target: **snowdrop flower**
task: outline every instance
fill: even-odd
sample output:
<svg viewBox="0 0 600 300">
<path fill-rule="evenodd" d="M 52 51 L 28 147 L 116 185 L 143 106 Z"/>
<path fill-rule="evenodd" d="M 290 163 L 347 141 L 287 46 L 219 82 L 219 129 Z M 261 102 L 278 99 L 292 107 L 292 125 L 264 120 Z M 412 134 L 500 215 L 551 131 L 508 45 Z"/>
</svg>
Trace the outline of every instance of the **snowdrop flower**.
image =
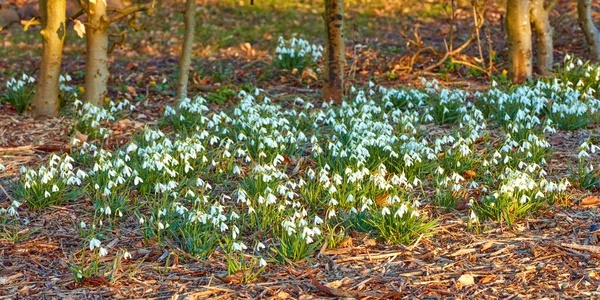
<svg viewBox="0 0 600 300">
<path fill-rule="evenodd" d="M 385 216 L 392 213 L 390 211 L 387 207 L 384 207 L 381 212 L 382 216 Z"/>
<path fill-rule="evenodd" d="M 90 250 L 94 250 L 95 248 L 99 248 L 101 243 L 98 239 L 94 238 L 93 237 L 90 241 L 90 242 L 89 246 Z"/>
<path fill-rule="evenodd" d="M 259 242 L 256 246 L 256 251 L 261 251 L 261 250 L 266 248 L 264 244 L 261 242 Z"/>
<path fill-rule="evenodd" d="M 240 242 L 241 243 L 235 242 L 234 242 L 232 246 L 233 251 L 240 251 L 240 252 L 247 249 L 247 247 L 244 243 Z"/>
</svg>

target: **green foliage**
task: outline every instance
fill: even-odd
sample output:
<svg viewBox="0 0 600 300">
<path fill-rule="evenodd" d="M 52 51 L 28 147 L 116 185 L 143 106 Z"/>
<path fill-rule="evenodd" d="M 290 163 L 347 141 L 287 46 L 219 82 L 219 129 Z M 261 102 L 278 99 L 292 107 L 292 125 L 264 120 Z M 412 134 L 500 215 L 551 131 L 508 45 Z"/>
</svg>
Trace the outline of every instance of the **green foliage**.
<svg viewBox="0 0 600 300">
<path fill-rule="evenodd" d="M 435 219 L 427 221 L 427 217 L 420 215 L 416 206 L 416 202 L 411 204 L 404 201 L 399 201 L 390 206 L 386 206 L 373 212 L 369 222 L 375 232 L 386 241 L 393 244 L 409 245 L 415 242 L 420 236 L 427 237 L 433 235 L 437 222 Z"/>
<path fill-rule="evenodd" d="M 35 92 L 35 79 L 25 74 L 23 74 L 21 79 L 16 79 L 14 78 L 8 81 L 7 80 L 5 93 L 2 97 L 3 102 L 7 103 L 16 109 L 18 113 L 22 113 L 29 109 Z"/>
<path fill-rule="evenodd" d="M 303 39 L 292 38 L 289 42 L 280 37 L 279 39 L 279 43 L 276 49 L 276 57 L 274 61 L 276 66 L 280 69 L 285 70 L 292 70 L 296 69 L 300 71 L 309 66 L 312 66 L 322 58 L 323 47 L 312 44 Z"/>
<path fill-rule="evenodd" d="M 68 201 L 76 199 L 80 195 L 80 191 L 76 186 L 82 185 L 82 181 L 87 175 L 84 171 L 75 169 L 73 165 L 74 160 L 68 156 L 60 157 L 52 154 L 47 167 L 43 166 L 37 171 L 30 169 L 23 168 L 19 186 L 15 190 L 18 199 L 24 199 L 29 207 L 34 210 L 40 210 L 53 205 L 58 205 Z"/>
<path fill-rule="evenodd" d="M 223 105 L 233 100 L 233 98 L 234 100 L 237 93 L 229 88 L 227 87 L 222 87 L 224 88 L 220 88 L 217 92 L 212 92 L 207 95 L 206 98 L 209 103 L 214 103 L 219 105 Z"/>
</svg>

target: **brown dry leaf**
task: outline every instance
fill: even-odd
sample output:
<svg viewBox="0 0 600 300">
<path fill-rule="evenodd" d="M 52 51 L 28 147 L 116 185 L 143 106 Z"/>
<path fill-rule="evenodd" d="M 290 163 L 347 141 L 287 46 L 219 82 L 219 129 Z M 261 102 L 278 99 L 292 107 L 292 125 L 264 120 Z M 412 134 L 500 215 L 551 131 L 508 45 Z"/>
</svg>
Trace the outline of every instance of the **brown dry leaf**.
<svg viewBox="0 0 600 300">
<path fill-rule="evenodd" d="M 375 201 L 377 205 L 377 206 L 381 207 L 388 206 L 389 204 L 388 200 L 389 196 L 389 194 L 385 193 L 381 195 L 377 197 L 376 197 Z"/>
<path fill-rule="evenodd" d="M 328 283 L 324 285 L 330 288 L 340 288 L 338 287 L 342 286 L 343 282 L 342 280 L 337 280 L 333 281 L 329 283 Z"/>
<path fill-rule="evenodd" d="M 282 291 L 281 291 L 277 293 L 273 299 L 286 299 L 291 298 L 289 293 Z"/>
<path fill-rule="evenodd" d="M 250 43 L 247 42 L 241 45 L 241 50 L 250 55 L 254 55 L 256 52 L 252 47 Z"/>
<path fill-rule="evenodd" d="M 93 277 L 86 278 L 82 278 L 82 284 L 85 286 L 92 286 L 109 285 L 109 284 L 108 280 L 104 277 L 100 276 L 91 276 Z"/>
<path fill-rule="evenodd" d="M 596 205 L 600 204 L 600 198 L 599 198 L 596 196 L 587 196 L 589 197 L 585 197 L 581 202 L 580 205 L 585 206 L 589 206 Z"/>
<path fill-rule="evenodd" d="M 349 291 L 344 290 L 336 288 L 330 288 L 320 283 L 311 275 L 310 278 L 312 282 L 317 288 L 319 290 L 329 295 L 329 296 L 345 298 L 359 298 L 360 294 L 355 292 Z"/>
<path fill-rule="evenodd" d="M 374 239 L 366 239 L 364 242 L 364 246 L 371 247 L 376 246 L 377 244 L 376 240 Z"/>
<path fill-rule="evenodd" d="M 474 283 L 474 279 L 472 275 L 470 274 L 462 274 L 457 281 L 457 285 L 462 287 L 467 286 L 473 285 Z"/>
<path fill-rule="evenodd" d="M 138 67 L 138 64 L 133 62 L 132 62 L 128 64 L 127 65 L 125 68 L 126 71 L 128 71 Z"/>
<path fill-rule="evenodd" d="M 127 91 L 128 89 L 129 93 L 133 94 L 134 96 L 137 95 L 136 90 L 134 86 L 128 86 Z"/>
<path fill-rule="evenodd" d="M 481 252 L 485 251 L 492 247 L 494 244 L 494 242 L 493 241 L 489 241 L 483 245 L 481 249 Z"/>
<path fill-rule="evenodd" d="M 353 246 L 353 242 L 352 237 L 348 237 L 346 238 L 340 242 L 339 247 L 340 248 L 352 247 Z"/>
<path fill-rule="evenodd" d="M 118 121 L 117 121 L 113 127 L 116 128 L 121 129 L 130 128 L 139 129 L 144 127 L 145 126 L 144 123 L 138 121 L 134 121 L 127 119 L 122 119 Z"/>
<path fill-rule="evenodd" d="M 89 136 L 78 131 L 76 131 L 75 134 L 75 138 L 79 140 L 81 144 L 82 143 L 87 142 Z"/>
<path fill-rule="evenodd" d="M 450 255 L 453 257 L 460 256 L 475 252 L 477 250 L 473 248 L 464 248 L 466 249 L 461 249 L 457 251 Z"/>
<path fill-rule="evenodd" d="M 467 179 L 471 179 L 475 177 L 478 174 L 475 171 L 471 170 L 467 170 L 463 172 L 463 177 Z"/>
<path fill-rule="evenodd" d="M 479 281 L 479 284 L 484 284 L 494 281 L 496 278 L 496 276 L 494 275 L 488 275 L 486 276 Z"/>
<path fill-rule="evenodd" d="M 311 79 L 317 81 L 318 81 L 318 78 L 316 73 L 311 69 L 313 68 L 306 68 L 302 73 L 302 79 Z"/>
<path fill-rule="evenodd" d="M 293 164 L 292 158 L 291 160 L 287 155 L 283 155 L 283 159 L 284 158 L 282 162 L 282 164 Z"/>
</svg>

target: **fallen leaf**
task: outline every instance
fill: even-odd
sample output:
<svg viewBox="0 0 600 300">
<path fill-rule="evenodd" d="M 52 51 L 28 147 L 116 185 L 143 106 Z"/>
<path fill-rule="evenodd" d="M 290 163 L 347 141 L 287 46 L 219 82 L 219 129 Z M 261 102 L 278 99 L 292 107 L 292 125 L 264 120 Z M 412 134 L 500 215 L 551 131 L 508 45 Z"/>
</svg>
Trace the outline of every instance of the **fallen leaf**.
<svg viewBox="0 0 600 300">
<path fill-rule="evenodd" d="M 329 283 L 328 283 L 324 285 L 330 288 L 339 288 L 343 284 L 342 280 L 337 280 L 333 281 Z"/>
<path fill-rule="evenodd" d="M 475 171 L 471 170 L 467 170 L 463 172 L 463 177 L 467 179 L 471 179 L 475 177 L 478 174 Z"/>
<path fill-rule="evenodd" d="M 92 286 L 109 285 L 109 283 L 105 277 L 99 276 L 92 276 L 88 278 L 82 278 L 82 284 L 85 286 Z"/>
<path fill-rule="evenodd" d="M 136 90 L 134 86 L 128 86 L 127 90 L 130 91 L 128 92 L 135 96 L 137 96 Z"/>
<path fill-rule="evenodd" d="M 488 275 L 486 276 L 479 281 L 480 284 L 484 284 L 494 281 L 496 278 L 496 276 L 492 275 Z"/>
<path fill-rule="evenodd" d="M 130 62 L 125 68 L 126 71 L 128 71 L 138 67 L 138 64 L 133 62 Z"/>
<path fill-rule="evenodd" d="M 487 250 L 493 246 L 494 244 L 494 242 L 493 241 L 489 241 L 483 245 L 481 249 L 482 252 Z"/>
<path fill-rule="evenodd" d="M 89 137 L 89 136 L 78 131 L 76 131 L 75 134 L 75 138 L 80 141 L 80 143 L 88 142 L 87 141 Z"/>
<path fill-rule="evenodd" d="M 472 248 L 464 248 L 466 249 L 461 249 L 457 251 L 450 255 L 453 257 L 460 256 L 471 253 L 476 251 L 476 249 Z"/>
<path fill-rule="evenodd" d="M 599 198 L 595 196 L 587 196 L 589 197 L 585 197 L 581 202 L 580 205 L 585 206 L 591 206 L 600 204 L 600 198 Z"/>
<path fill-rule="evenodd" d="M 275 296 L 276 298 L 274 299 L 286 299 L 290 298 L 290 294 L 283 291 L 278 292 Z"/>
<path fill-rule="evenodd" d="M 340 248 L 352 247 L 353 246 L 353 242 L 352 237 L 348 237 L 346 238 L 340 242 L 339 247 Z"/>
<path fill-rule="evenodd" d="M 457 281 L 458 285 L 462 287 L 467 286 L 473 285 L 474 283 L 474 279 L 472 275 L 468 274 L 462 274 Z"/>
<path fill-rule="evenodd" d="M 313 68 L 307 68 L 303 70 L 302 75 L 302 79 L 312 79 L 316 81 L 318 81 L 318 79 L 317 74 L 311 69 Z"/>
<path fill-rule="evenodd" d="M 388 200 L 389 194 L 385 193 L 381 195 L 376 197 L 375 201 L 377 205 L 381 207 L 388 206 L 389 204 Z"/>
<path fill-rule="evenodd" d="M 287 155 L 283 155 L 283 159 L 282 164 L 293 164 L 293 162 Z"/>
<path fill-rule="evenodd" d="M 374 239 L 366 239 L 364 242 L 364 246 L 371 247 L 376 246 L 377 244 L 376 240 Z"/>
<path fill-rule="evenodd" d="M 246 42 L 241 45 L 241 49 L 245 52 L 250 52 L 252 49 L 252 47 L 250 43 Z"/>
<path fill-rule="evenodd" d="M 312 282 L 317 288 L 319 290 L 329 295 L 329 296 L 345 298 L 359 298 L 361 294 L 355 293 L 357 292 L 348 291 L 336 288 L 331 288 L 324 285 L 320 283 L 311 275 L 310 278 Z"/>
</svg>

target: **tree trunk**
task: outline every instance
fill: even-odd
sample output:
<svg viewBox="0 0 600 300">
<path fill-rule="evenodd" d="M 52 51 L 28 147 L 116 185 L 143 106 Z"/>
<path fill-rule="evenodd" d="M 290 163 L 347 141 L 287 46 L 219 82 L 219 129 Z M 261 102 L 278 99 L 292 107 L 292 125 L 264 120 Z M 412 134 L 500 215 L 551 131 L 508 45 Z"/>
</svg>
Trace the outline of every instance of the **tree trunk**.
<svg viewBox="0 0 600 300">
<path fill-rule="evenodd" d="M 592 0 L 578 0 L 578 20 L 581 27 L 584 33 L 588 47 L 590 48 L 590 59 L 597 61 L 600 61 L 600 32 L 593 22 L 592 15 Z"/>
<path fill-rule="evenodd" d="M 58 94 L 59 92 L 59 80 L 62 57 L 62 52 L 66 31 L 66 0 L 40 0 L 42 29 L 41 33 L 43 40 L 43 50 L 42 59 L 40 67 L 40 74 L 38 79 L 36 91 L 32 103 L 32 111 L 34 117 L 53 117 L 58 116 L 59 102 Z"/>
<path fill-rule="evenodd" d="M 189 70 L 191 63 L 191 56 L 193 47 L 195 27 L 195 0 L 186 0 L 184 20 L 185 22 L 185 26 L 184 41 L 179 62 L 179 77 L 177 89 L 177 99 L 180 100 L 187 97 L 187 90 L 189 78 Z"/>
<path fill-rule="evenodd" d="M 345 45 L 343 35 L 343 17 L 344 13 L 343 0 L 325 0 L 326 9 L 325 10 L 325 17 L 327 40 L 327 52 L 325 64 L 325 81 L 323 89 L 323 101 L 327 102 L 332 100 L 336 102 L 341 102 L 344 90 Z"/>
<path fill-rule="evenodd" d="M 537 64 L 540 74 L 545 75 L 552 71 L 553 59 L 553 41 L 552 36 L 553 30 L 549 21 L 549 12 L 553 9 L 553 5 L 551 5 L 547 8 L 544 7 L 544 0 L 531 0 L 530 6 L 531 20 L 533 29 L 536 35 L 536 46 L 538 54 L 537 60 Z"/>
<path fill-rule="evenodd" d="M 509 74 L 513 83 L 522 83 L 526 80 L 531 78 L 532 74 L 532 38 L 529 9 L 530 5 L 530 0 L 507 0 L 506 24 L 508 37 L 509 59 Z"/>
<path fill-rule="evenodd" d="M 99 0 L 94 2 L 90 1 L 88 11 L 88 22 L 86 25 L 86 58 L 84 91 L 84 101 L 89 102 L 97 106 L 101 106 L 107 93 L 107 85 L 109 74 L 107 63 L 108 47 L 108 30 L 110 23 L 107 13 L 107 7 L 104 1 Z"/>
</svg>

